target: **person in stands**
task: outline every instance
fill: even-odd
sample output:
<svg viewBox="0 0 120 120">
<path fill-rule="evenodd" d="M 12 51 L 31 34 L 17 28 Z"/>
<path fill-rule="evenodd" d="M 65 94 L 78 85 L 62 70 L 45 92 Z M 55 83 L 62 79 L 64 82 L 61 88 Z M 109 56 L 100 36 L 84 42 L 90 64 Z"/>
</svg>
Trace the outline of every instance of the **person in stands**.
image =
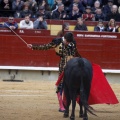
<svg viewBox="0 0 120 120">
<path fill-rule="evenodd" d="M 47 29 L 47 23 L 43 17 L 43 15 L 41 14 L 39 15 L 38 16 L 37 20 L 34 21 L 33 26 L 34 24 L 34 29 Z"/>
<path fill-rule="evenodd" d="M 105 31 L 105 26 L 104 28 L 103 20 L 100 19 L 98 22 L 97 26 L 94 27 L 94 31 L 101 32 Z"/>
<path fill-rule="evenodd" d="M 62 30 L 61 30 L 57 33 L 57 37 L 63 37 L 65 33 L 65 31 L 69 30 L 69 24 L 70 23 L 66 22 L 65 23 L 64 22 L 62 26 Z"/>
<path fill-rule="evenodd" d="M 107 25 L 106 30 L 106 31 L 111 32 L 119 32 L 119 25 L 117 25 L 115 20 L 114 19 L 110 19 L 110 20 Z"/>
<path fill-rule="evenodd" d="M 84 31 L 88 31 L 87 27 L 84 23 L 82 18 L 78 18 L 77 20 L 77 24 L 75 26 L 74 30 Z"/>
<path fill-rule="evenodd" d="M 74 3 L 72 6 L 72 8 L 69 14 L 69 19 L 72 20 L 78 20 L 76 19 L 82 16 L 82 12 L 81 14 L 79 7 L 78 8 L 78 4 Z"/>
<path fill-rule="evenodd" d="M 8 28 L 8 27 L 13 30 L 18 29 L 18 23 L 16 22 L 15 21 L 13 16 L 9 16 L 8 19 L 8 20 L 6 23 L 5 21 L 3 27 Z"/>
<path fill-rule="evenodd" d="M 108 22 L 111 18 L 118 22 L 120 22 L 120 14 L 119 14 L 117 5 L 113 5 L 111 9 L 111 13 L 107 14 L 106 19 Z"/>
<path fill-rule="evenodd" d="M 82 14 L 82 19 L 85 21 L 94 21 L 95 20 L 95 16 L 94 15 L 91 11 L 91 7 L 89 6 L 87 6 L 85 11 L 86 12 Z"/>
<path fill-rule="evenodd" d="M 12 4 L 11 0 L 1 0 L 0 5 L 0 16 L 3 17 L 9 17 L 9 16 L 14 14 L 14 11 L 12 9 Z"/>
<path fill-rule="evenodd" d="M 30 16 L 29 15 L 25 15 L 24 20 L 21 20 L 20 23 L 20 29 L 33 29 L 33 21 L 30 20 Z"/>
<path fill-rule="evenodd" d="M 60 3 L 56 6 L 58 6 L 58 9 L 54 11 L 53 11 L 52 15 L 52 19 L 60 20 L 64 20 L 69 19 L 69 18 L 64 10 L 64 4 L 62 3 Z"/>
</svg>

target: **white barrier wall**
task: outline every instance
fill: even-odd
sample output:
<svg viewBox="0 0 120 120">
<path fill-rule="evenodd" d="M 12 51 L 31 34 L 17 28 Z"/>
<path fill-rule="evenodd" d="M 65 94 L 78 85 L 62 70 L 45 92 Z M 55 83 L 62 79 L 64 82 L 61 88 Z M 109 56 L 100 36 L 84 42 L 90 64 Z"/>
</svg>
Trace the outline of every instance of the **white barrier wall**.
<svg viewBox="0 0 120 120">
<path fill-rule="evenodd" d="M 29 70 L 31 71 L 25 70 L 17 70 L 19 71 L 14 70 L 8 71 L 10 70 L 0 70 L 0 80 L 10 80 L 14 78 L 14 80 L 25 80 L 23 81 L 32 80 L 57 80 L 58 76 L 58 72 L 56 71 L 35 71 Z"/>
<path fill-rule="evenodd" d="M 39 70 L 41 71 L 37 70 L 38 71 L 34 70 L 0 70 L 0 79 L 1 81 L 6 80 L 13 80 L 11 79 L 16 80 L 21 80 L 26 81 L 39 80 L 37 81 L 42 80 L 52 80 L 56 81 L 58 78 L 58 71 L 43 71 Z M 106 71 L 105 75 L 107 79 L 110 83 L 117 83 L 119 82 L 120 84 L 120 73 L 113 73 L 109 72 L 107 73 Z"/>
</svg>

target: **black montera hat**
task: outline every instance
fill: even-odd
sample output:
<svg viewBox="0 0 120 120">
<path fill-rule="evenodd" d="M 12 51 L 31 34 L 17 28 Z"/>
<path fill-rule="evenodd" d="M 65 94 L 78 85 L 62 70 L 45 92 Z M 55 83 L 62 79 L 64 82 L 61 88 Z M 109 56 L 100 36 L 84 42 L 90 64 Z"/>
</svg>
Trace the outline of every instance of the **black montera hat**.
<svg viewBox="0 0 120 120">
<path fill-rule="evenodd" d="M 73 33 L 72 32 L 68 32 L 64 35 L 64 39 L 65 38 L 67 42 L 72 42 L 74 40 L 73 35 Z"/>
</svg>

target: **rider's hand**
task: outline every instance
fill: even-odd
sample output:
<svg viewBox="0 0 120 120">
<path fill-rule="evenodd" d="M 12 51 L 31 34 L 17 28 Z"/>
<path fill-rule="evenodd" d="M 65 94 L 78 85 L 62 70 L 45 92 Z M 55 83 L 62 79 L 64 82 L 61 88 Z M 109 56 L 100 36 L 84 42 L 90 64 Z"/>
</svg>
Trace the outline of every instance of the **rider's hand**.
<svg viewBox="0 0 120 120">
<path fill-rule="evenodd" d="M 32 44 L 27 44 L 27 47 L 31 49 L 32 48 Z"/>
</svg>

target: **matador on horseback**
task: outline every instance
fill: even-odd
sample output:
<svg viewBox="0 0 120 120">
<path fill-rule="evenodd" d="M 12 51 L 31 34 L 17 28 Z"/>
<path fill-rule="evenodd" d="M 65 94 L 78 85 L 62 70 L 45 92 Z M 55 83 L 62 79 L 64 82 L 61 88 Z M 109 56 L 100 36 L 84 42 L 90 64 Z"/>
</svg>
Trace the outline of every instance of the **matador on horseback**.
<svg viewBox="0 0 120 120">
<path fill-rule="evenodd" d="M 53 48 L 55 48 L 55 51 L 58 56 L 60 56 L 59 69 L 59 78 L 64 70 L 64 66 L 65 66 L 67 61 L 74 57 L 80 57 L 80 55 L 77 50 L 76 45 L 76 41 L 75 41 L 72 33 L 71 32 L 67 32 L 64 36 L 65 37 L 60 38 L 56 38 L 52 40 L 53 41 L 47 44 L 42 45 L 28 44 L 28 47 L 32 48 L 34 50 L 47 50 Z M 63 105 L 62 98 L 62 85 L 63 81 L 61 80 L 60 84 L 57 87 L 56 93 L 57 93 L 59 104 L 59 111 L 62 112 L 65 110 Z"/>
</svg>

